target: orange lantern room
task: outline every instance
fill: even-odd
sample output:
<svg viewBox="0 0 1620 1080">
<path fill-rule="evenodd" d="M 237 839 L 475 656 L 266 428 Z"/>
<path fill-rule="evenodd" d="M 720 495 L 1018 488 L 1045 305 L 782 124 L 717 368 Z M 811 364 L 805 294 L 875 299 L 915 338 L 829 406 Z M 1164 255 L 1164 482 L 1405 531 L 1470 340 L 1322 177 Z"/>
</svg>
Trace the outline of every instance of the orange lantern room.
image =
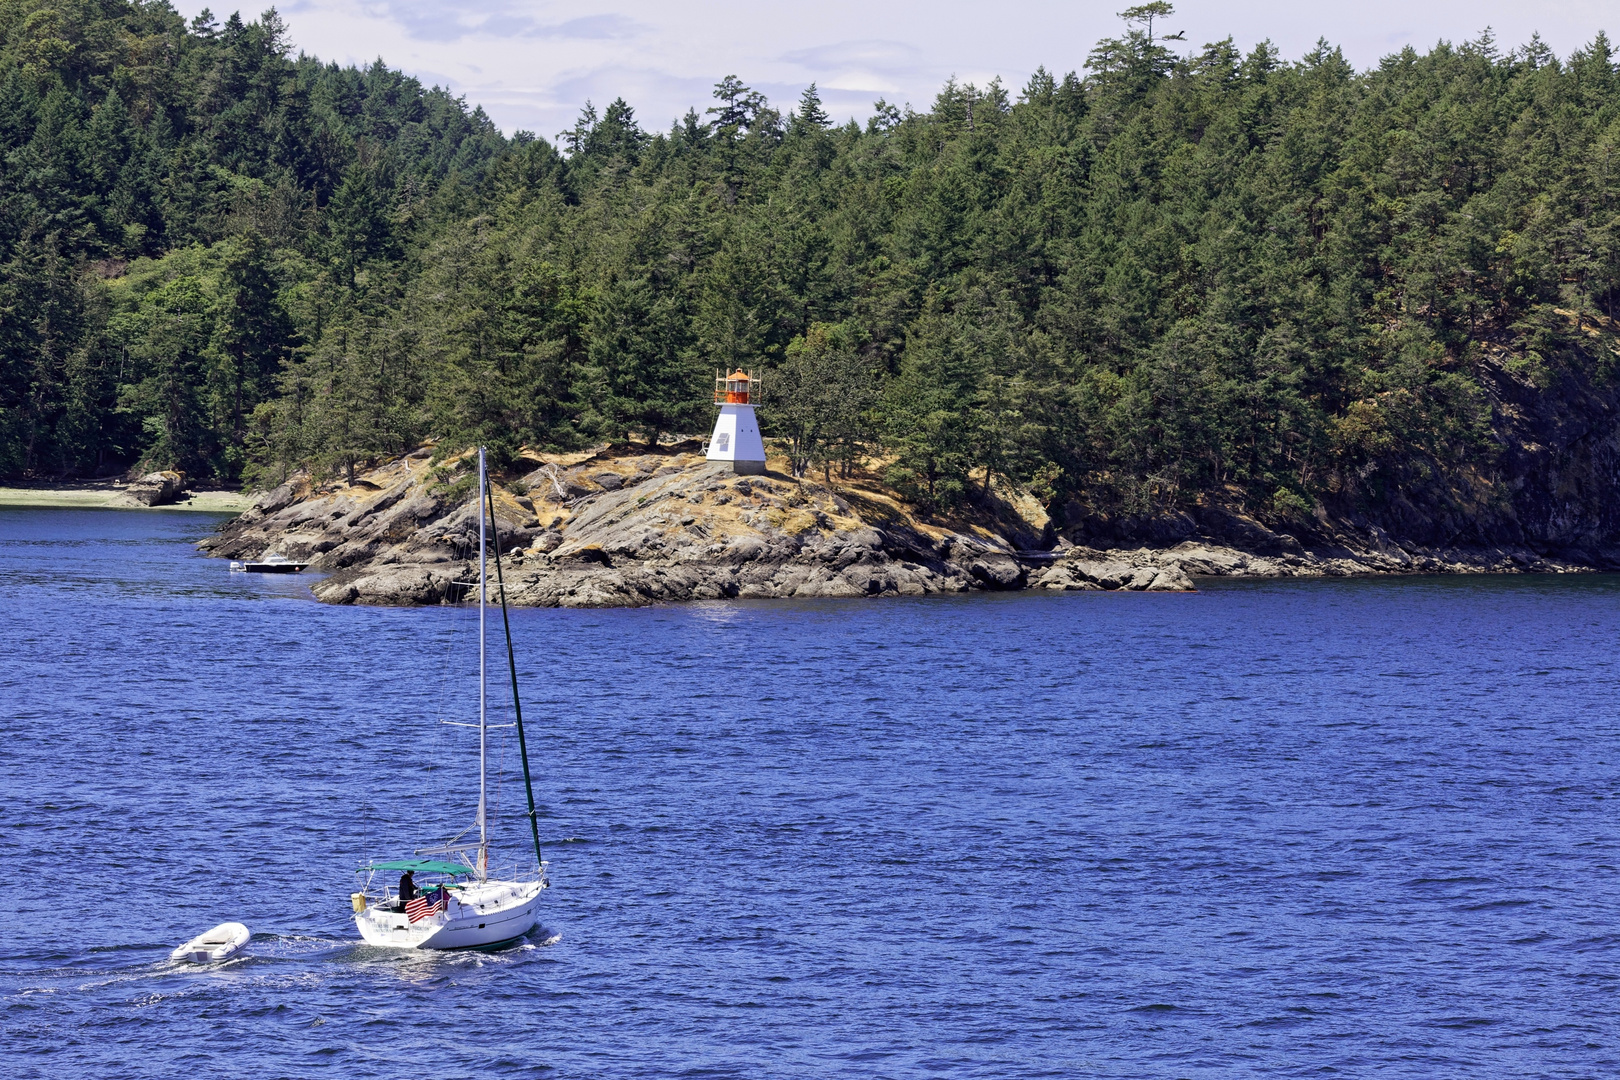
<svg viewBox="0 0 1620 1080">
<path fill-rule="evenodd" d="M 714 397 L 715 404 L 752 404 L 752 384 L 757 381 L 740 368 L 729 375 L 717 374 Z"/>
</svg>

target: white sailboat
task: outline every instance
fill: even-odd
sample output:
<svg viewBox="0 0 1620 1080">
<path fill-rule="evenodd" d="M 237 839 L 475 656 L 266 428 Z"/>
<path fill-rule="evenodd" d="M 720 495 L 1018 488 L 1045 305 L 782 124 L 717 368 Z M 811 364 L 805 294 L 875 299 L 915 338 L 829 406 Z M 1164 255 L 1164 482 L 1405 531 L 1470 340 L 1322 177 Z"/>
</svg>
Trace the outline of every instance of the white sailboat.
<svg viewBox="0 0 1620 1080">
<path fill-rule="evenodd" d="M 548 886 L 546 861 L 542 858 L 503 586 L 500 571 L 497 533 L 496 567 L 512 685 L 513 703 L 536 859 L 528 874 L 513 866 L 505 874 L 491 873 L 486 785 L 488 736 L 486 680 L 487 526 L 494 518 L 493 498 L 488 486 L 485 451 L 479 448 L 478 483 L 480 553 L 478 591 L 479 617 L 479 792 L 476 843 L 459 844 L 454 840 L 440 847 L 416 850 L 411 857 L 370 863 L 360 869 L 365 884 L 351 896 L 357 929 L 369 945 L 403 948 L 458 949 L 495 945 L 524 936 L 537 924 L 540 893 Z M 399 888 L 392 885 L 395 874 L 402 876 Z"/>
</svg>

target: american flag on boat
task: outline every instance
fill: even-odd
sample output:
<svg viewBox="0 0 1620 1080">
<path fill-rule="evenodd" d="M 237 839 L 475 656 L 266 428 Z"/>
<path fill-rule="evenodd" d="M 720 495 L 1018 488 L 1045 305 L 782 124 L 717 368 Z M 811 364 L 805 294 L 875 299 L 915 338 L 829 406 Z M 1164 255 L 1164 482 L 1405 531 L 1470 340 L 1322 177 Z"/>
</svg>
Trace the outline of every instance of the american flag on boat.
<svg viewBox="0 0 1620 1080">
<path fill-rule="evenodd" d="M 406 903 L 405 911 L 411 924 L 446 910 L 446 892 L 441 887 L 425 891 Z"/>
</svg>

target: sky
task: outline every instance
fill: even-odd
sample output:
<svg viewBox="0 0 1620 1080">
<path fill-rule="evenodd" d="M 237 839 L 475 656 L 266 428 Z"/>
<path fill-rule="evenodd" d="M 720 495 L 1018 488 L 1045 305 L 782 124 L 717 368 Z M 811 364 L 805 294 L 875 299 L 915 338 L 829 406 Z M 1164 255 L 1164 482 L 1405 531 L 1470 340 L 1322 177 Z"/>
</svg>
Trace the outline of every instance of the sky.
<svg viewBox="0 0 1620 1080">
<path fill-rule="evenodd" d="M 1124 30 L 1116 14 L 1133 0 L 1003 0 L 1002 4 L 953 0 L 825 0 L 785 3 L 774 0 L 482 0 L 286 0 L 278 6 L 295 48 L 325 60 L 365 65 L 378 58 L 430 85 L 444 86 L 484 109 L 506 134 L 524 128 L 549 139 L 571 126 L 588 99 L 601 108 L 622 95 L 644 128 L 661 131 L 693 105 L 701 113 L 712 104 L 713 83 L 734 73 L 785 113 L 813 81 L 834 120 L 866 119 L 876 98 L 925 110 L 948 77 L 983 85 L 998 75 L 1014 93 L 1040 65 L 1057 74 L 1081 69 L 1093 43 Z M 1287 59 L 1298 59 L 1324 37 L 1360 69 L 1409 44 L 1423 52 L 1442 39 L 1461 43 L 1490 27 L 1504 52 L 1539 34 L 1561 57 L 1590 42 L 1600 28 L 1620 35 L 1620 4 L 1587 0 L 1365 0 L 1324 4 L 1309 0 L 1185 1 L 1164 29 L 1186 34 L 1181 51 L 1230 36 L 1244 51 L 1269 38 Z M 189 19 L 205 6 L 201 0 L 174 0 Z M 235 10 L 228 0 L 212 0 L 216 18 Z"/>
</svg>

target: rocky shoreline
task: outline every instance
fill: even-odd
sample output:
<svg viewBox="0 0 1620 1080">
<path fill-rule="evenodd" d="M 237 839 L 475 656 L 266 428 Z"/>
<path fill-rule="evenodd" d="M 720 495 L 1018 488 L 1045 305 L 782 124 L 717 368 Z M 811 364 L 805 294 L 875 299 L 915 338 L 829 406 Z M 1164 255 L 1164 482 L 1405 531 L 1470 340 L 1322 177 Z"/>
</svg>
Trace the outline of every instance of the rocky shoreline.
<svg viewBox="0 0 1620 1080">
<path fill-rule="evenodd" d="M 964 516 L 947 520 L 922 517 L 871 478 L 828 485 L 772 469 L 763 476 L 738 476 L 689 445 L 657 449 L 618 447 L 571 455 L 532 455 L 495 479 L 496 518 L 508 599 L 519 606 L 610 607 L 719 598 L 860 597 L 1025 589 L 1194 592 L 1196 577 L 1276 578 L 1402 573 L 1581 572 L 1595 567 L 1544 557 L 1526 549 L 1430 550 L 1399 544 L 1374 528 L 1359 536 L 1338 529 L 1308 545 L 1241 515 L 1219 510 L 1185 522 L 1174 544 L 1121 544 L 1061 536 L 1035 501 L 1018 492 L 994 492 Z M 338 484 L 317 485 L 303 473 L 258 498 L 251 508 L 200 545 L 213 556 L 254 559 L 275 551 L 329 574 L 312 588 L 327 603 L 414 605 L 460 602 L 476 574 L 477 514 L 471 503 L 471 457 L 465 453 L 434 462 L 433 448 L 423 448 Z"/>
</svg>

